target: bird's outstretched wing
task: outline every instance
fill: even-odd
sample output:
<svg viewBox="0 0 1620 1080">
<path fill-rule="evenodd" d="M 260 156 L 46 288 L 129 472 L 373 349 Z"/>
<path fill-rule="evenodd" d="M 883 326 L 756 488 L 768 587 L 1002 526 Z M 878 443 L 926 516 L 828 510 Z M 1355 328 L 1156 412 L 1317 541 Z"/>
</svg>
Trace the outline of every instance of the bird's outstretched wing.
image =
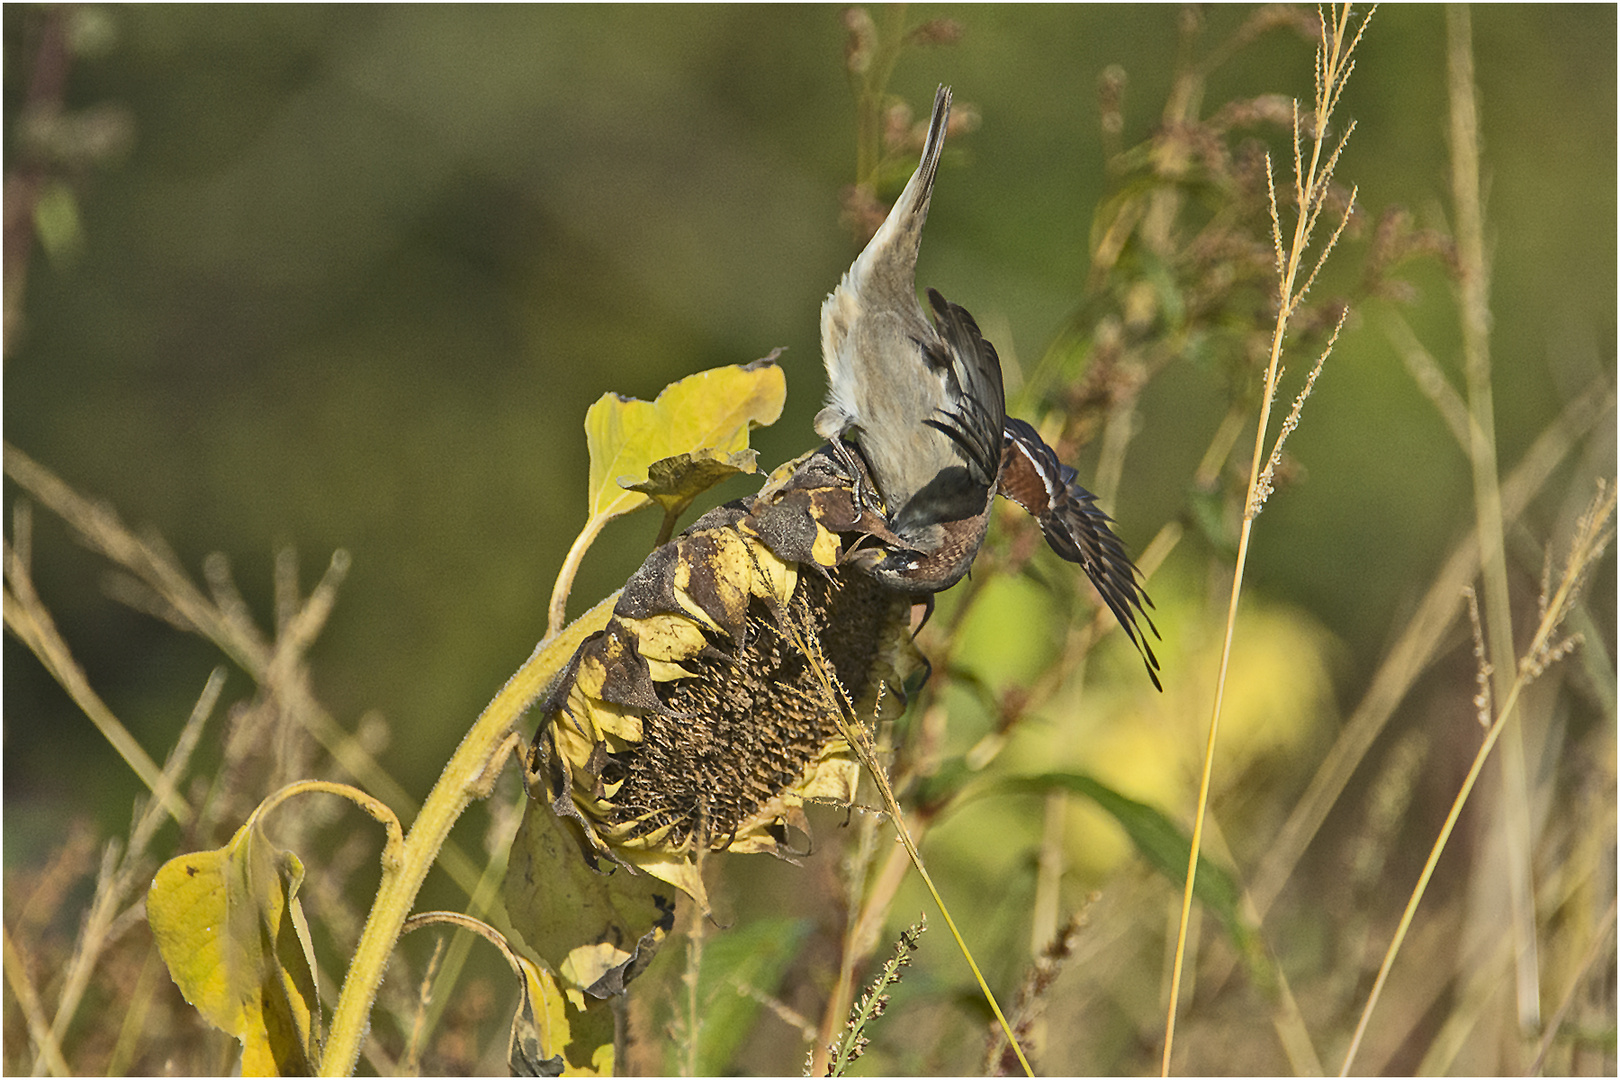
<svg viewBox="0 0 1620 1080">
<path fill-rule="evenodd" d="M 1063 464 L 1030 424 L 1009 416 L 1004 423 L 1004 451 L 997 491 L 1023 507 L 1035 517 L 1050 547 L 1062 558 L 1080 565 L 1143 658 L 1154 687 L 1163 690 L 1157 673 L 1160 667 L 1137 617 L 1156 638 L 1160 635 L 1147 612 L 1153 605 L 1139 580 L 1139 572 L 1110 526 L 1111 518 L 1096 506 L 1096 497 L 1077 483 L 1075 470 Z"/>
</svg>

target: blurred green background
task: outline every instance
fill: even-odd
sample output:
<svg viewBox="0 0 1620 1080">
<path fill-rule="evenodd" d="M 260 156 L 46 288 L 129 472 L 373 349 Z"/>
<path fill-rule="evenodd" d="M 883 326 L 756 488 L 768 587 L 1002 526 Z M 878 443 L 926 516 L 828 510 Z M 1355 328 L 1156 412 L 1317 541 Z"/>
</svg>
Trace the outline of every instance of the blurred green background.
<svg viewBox="0 0 1620 1080">
<path fill-rule="evenodd" d="M 821 395 L 818 307 L 857 249 L 839 218 L 841 190 L 854 179 L 854 100 L 844 72 L 840 7 L 270 6 L 85 6 L 74 13 L 63 103 L 107 149 L 48 200 L 4 362 L 4 437 L 78 488 L 162 534 L 194 571 L 208 552 L 225 551 L 254 610 L 268 622 L 273 551 L 296 544 L 307 588 L 340 546 L 354 563 L 313 659 L 317 693 L 344 724 L 380 709 L 394 733 L 382 760 L 409 790 L 423 794 L 472 719 L 542 636 L 551 581 L 585 513 L 584 409 L 607 390 L 648 398 L 680 375 L 784 348 L 790 400 L 780 423 L 755 437 L 766 467 L 810 448 Z M 1001 351 L 1013 389 L 1075 308 L 1084 287 L 1092 213 L 1106 189 L 1095 87 L 1108 64 L 1126 70 L 1125 144 L 1151 133 L 1170 83 L 1179 7 L 921 7 L 913 22 L 947 14 L 963 26 L 960 44 L 905 53 L 890 88 L 923 111 L 940 81 L 980 112 L 979 128 L 953 141 L 933 205 L 918 278 L 969 308 Z M 1480 7 L 1474 15 L 1491 236 L 1497 429 L 1503 471 L 1594 377 L 1614 383 L 1616 336 L 1616 9 L 1607 6 Z M 1304 470 L 1259 519 L 1246 596 L 1302 608 L 1338 640 L 1335 694 L 1355 701 L 1391 632 L 1471 519 L 1468 465 L 1379 328 L 1383 301 L 1356 311 L 1289 447 Z M 1378 12 L 1341 109 L 1359 125 L 1337 174 L 1373 213 L 1400 203 L 1423 224 L 1444 226 L 1449 209 L 1442 10 L 1398 5 Z M 33 564 L 42 595 L 93 684 L 156 757 L 169 746 L 216 656 L 201 643 L 105 597 L 102 560 L 74 546 L 57 520 L 37 514 Z M 92 813 L 118 833 L 138 783 L 33 658 L 8 636 L 5 645 L 5 860 L 36 859 L 72 814 Z M 1228 404 L 1214 373 L 1179 365 L 1148 387 L 1114 513 L 1134 550 L 1187 508 L 1189 478 Z M 1214 74 L 1208 100 L 1311 89 L 1310 45 L 1275 33 Z M 6 153 L 15 164 L 46 8 L 4 8 Z M 619 585 L 643 558 L 659 524 L 651 514 L 610 526 L 577 580 L 570 615 Z M 1417 265 L 1407 318 L 1459 383 L 1451 287 L 1436 267 Z M 1528 516 L 1532 534 L 1547 538 L 1565 510 L 1557 483 Z M 1591 590 L 1613 655 L 1613 555 Z M 1613 420 L 1607 420 L 1587 468 L 1613 474 Z M 1214 41 L 1246 14 L 1223 6 L 1203 13 Z"/>
</svg>

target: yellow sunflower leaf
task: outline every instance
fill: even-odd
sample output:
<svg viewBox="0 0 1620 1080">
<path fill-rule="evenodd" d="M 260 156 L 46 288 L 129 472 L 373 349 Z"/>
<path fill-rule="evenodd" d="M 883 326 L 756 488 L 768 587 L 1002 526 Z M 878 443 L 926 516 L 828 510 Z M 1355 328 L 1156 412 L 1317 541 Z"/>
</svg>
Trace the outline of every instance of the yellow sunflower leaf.
<svg viewBox="0 0 1620 1080">
<path fill-rule="evenodd" d="M 402 932 L 408 932 L 436 925 L 446 925 L 473 932 L 499 948 L 519 981 L 519 1001 L 512 1020 L 508 1049 L 508 1065 L 513 1076 L 595 1076 L 612 1075 L 598 1070 L 597 1064 L 604 1041 L 611 1049 L 613 1034 L 611 1017 L 579 1015 L 570 1020 L 566 1006 L 566 998 L 556 979 L 545 967 L 524 954 L 498 929 L 470 915 L 449 911 L 429 911 L 408 918 Z M 589 1053 L 589 1065 L 578 1066 L 564 1055 Z"/>
<path fill-rule="evenodd" d="M 320 1051 L 320 1018 L 308 932 L 296 895 L 304 867 L 292 852 L 279 849 L 264 836 L 255 813 L 224 848 L 178 856 L 159 869 L 147 896 L 147 916 L 162 956 L 182 994 L 213 1024 L 243 1043 L 242 1075 L 306 1075 L 312 1073 Z"/>
<path fill-rule="evenodd" d="M 509 1066 L 514 1076 L 557 1075 L 553 1070 L 560 1064 L 564 1076 L 611 1076 L 611 1067 L 603 1073 L 595 1061 L 602 1049 L 601 1045 L 592 1048 L 593 1067 L 579 1068 L 563 1057 L 565 1051 L 582 1049 L 573 1045 L 572 1027 L 566 1013 L 564 995 L 553 976 L 542 967 L 514 950 L 509 955 L 514 965 L 521 973 L 523 984 L 513 1022 L 509 1047 Z M 610 1038 L 606 1048 L 611 1054 L 612 1046 Z"/>
<path fill-rule="evenodd" d="M 667 515 L 678 517 L 705 491 L 733 475 L 757 472 L 757 451 L 750 449 L 734 452 L 705 448 L 653 461 L 648 468 L 646 481 L 625 482 L 631 478 L 621 478 L 620 483 L 625 489 L 650 496 L 663 507 Z"/>
<path fill-rule="evenodd" d="M 603 862 L 601 870 L 593 869 L 582 855 L 581 843 L 569 823 L 558 818 L 542 801 L 530 800 L 511 850 L 504 890 L 511 923 L 535 953 L 565 979 L 569 995 L 579 1009 L 586 1005 L 585 995 L 602 999 L 618 993 L 644 969 L 673 925 L 674 891 L 669 885 L 647 874 Z"/>
<path fill-rule="evenodd" d="M 578 1012 L 570 1019 L 565 1008 L 566 998 L 556 979 L 541 965 L 514 953 L 515 962 L 521 967 L 525 985 L 513 1023 L 508 1061 L 514 1075 L 556 1075 L 551 1071 L 560 1061 L 564 1077 L 610 1077 L 614 1075 L 614 1029 L 611 1011 L 600 1003 L 593 1009 Z M 582 1065 L 566 1057 L 565 1053 L 582 1054 L 589 1051 L 589 1061 Z"/>
<path fill-rule="evenodd" d="M 587 410 L 585 425 L 590 460 L 588 502 L 592 518 L 615 517 L 648 505 L 654 498 L 691 501 L 700 491 L 737 471 L 754 471 L 747 454 L 750 429 L 776 422 L 785 401 L 785 376 L 770 358 L 745 365 L 733 365 L 698 373 L 667 386 L 653 403 L 606 393 Z M 657 476 L 650 475 L 654 464 L 662 462 Z M 645 486 L 647 490 L 627 490 L 627 485 Z"/>
</svg>

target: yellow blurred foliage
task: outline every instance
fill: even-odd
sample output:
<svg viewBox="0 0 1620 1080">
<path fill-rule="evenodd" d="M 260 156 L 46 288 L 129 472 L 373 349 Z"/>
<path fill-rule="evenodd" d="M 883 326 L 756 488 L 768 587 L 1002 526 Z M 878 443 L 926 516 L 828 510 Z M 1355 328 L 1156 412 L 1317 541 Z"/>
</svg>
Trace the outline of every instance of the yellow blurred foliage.
<svg viewBox="0 0 1620 1080">
<path fill-rule="evenodd" d="M 1037 582 L 1023 576 L 998 575 L 985 583 L 956 633 L 952 659 L 953 668 L 980 678 L 996 694 L 1010 685 L 1028 685 L 1052 662 L 1056 648 L 1053 641 L 1054 603 L 1051 591 Z"/>
<path fill-rule="evenodd" d="M 1113 634 L 1089 667 L 1093 677 L 1065 687 L 1042 712 L 1047 724 L 1033 725 L 1014 744 L 1007 764 L 1017 771 L 1067 770 L 1086 774 L 1127 796 L 1148 803 L 1189 828 L 1207 738 L 1220 655 L 1222 623 L 1217 613 L 1203 614 L 1190 604 L 1178 605 L 1168 589 L 1158 622 L 1166 630 L 1159 652 L 1165 673 L 1163 694 L 1144 692 L 1130 680 L 1096 678 L 1102 668 L 1127 673 L 1137 662 L 1126 641 Z M 1274 772 L 1254 766 L 1276 765 L 1284 775 L 1336 723 L 1328 664 L 1337 641 L 1300 609 L 1246 599 L 1239 617 L 1227 679 L 1212 782 L 1212 808 L 1219 816 L 1223 794 L 1237 784 L 1267 783 Z M 1066 834 L 1072 865 L 1087 876 L 1105 876 L 1133 852 L 1130 842 L 1114 820 L 1085 799 L 1073 799 Z"/>
</svg>

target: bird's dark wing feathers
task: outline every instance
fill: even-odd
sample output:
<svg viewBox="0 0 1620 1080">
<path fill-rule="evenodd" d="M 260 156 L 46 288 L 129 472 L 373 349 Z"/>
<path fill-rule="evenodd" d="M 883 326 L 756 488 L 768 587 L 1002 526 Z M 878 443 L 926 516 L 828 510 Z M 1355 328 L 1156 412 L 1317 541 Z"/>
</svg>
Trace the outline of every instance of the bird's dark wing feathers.
<svg viewBox="0 0 1620 1080">
<path fill-rule="evenodd" d="M 1160 635 L 1147 612 L 1154 605 L 1137 578 L 1139 572 L 1116 534 L 1110 529 L 1111 518 L 1096 506 L 1096 496 L 1077 483 L 1077 471 L 1059 461 L 1055 453 L 1029 424 L 1009 416 L 1005 422 L 1007 442 L 1017 441 L 1055 483 L 1049 485 L 1050 506 L 1037 517 L 1048 544 L 1057 555 L 1081 566 L 1133 644 L 1141 653 L 1155 687 L 1162 689 L 1157 673 L 1159 664 L 1137 619 L 1138 615 L 1155 637 Z"/>
<path fill-rule="evenodd" d="M 949 437 L 960 449 L 975 481 L 988 487 L 994 483 L 999 471 L 1004 439 L 1005 404 L 1000 361 L 994 347 L 984 339 L 974 319 L 964 308 L 946 301 L 935 289 L 927 290 L 939 340 L 923 347 L 925 358 L 931 367 L 944 371 L 953 384 L 957 404 L 924 422 Z"/>
</svg>

